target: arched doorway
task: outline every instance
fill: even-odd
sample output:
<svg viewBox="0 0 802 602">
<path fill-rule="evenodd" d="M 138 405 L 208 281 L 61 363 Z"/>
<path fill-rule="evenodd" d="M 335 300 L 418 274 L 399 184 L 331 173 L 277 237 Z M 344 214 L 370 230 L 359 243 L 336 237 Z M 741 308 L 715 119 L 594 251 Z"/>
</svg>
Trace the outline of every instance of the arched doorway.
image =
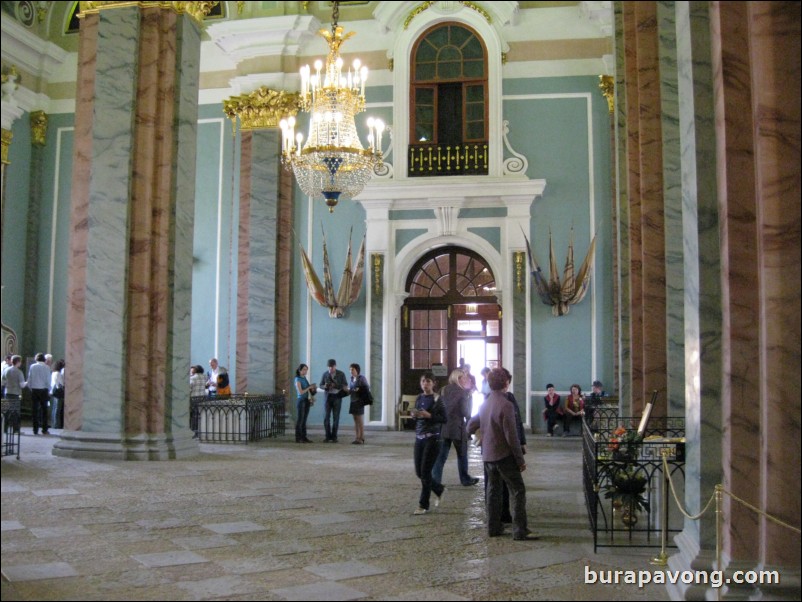
<svg viewBox="0 0 802 602">
<path fill-rule="evenodd" d="M 420 376 L 427 371 L 433 371 L 440 386 L 446 384 L 448 373 L 463 361 L 472 365 L 472 372 L 475 376 L 483 366 L 501 366 L 501 313 L 495 293 L 496 279 L 487 262 L 477 253 L 458 246 L 450 246 L 433 250 L 425 254 L 414 264 L 407 277 L 405 289 L 408 295 L 401 309 L 400 358 L 402 394 L 415 394 L 420 392 L 419 384 Z"/>
</svg>

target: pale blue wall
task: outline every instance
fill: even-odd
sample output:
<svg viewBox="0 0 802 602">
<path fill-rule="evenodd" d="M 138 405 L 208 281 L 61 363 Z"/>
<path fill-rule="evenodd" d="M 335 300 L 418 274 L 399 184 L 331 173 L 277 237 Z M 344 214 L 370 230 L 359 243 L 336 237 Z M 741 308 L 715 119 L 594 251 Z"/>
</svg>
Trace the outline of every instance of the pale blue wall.
<svg viewBox="0 0 802 602">
<path fill-rule="evenodd" d="M 514 124 L 509 135 L 512 146 L 529 159 L 528 177 L 547 179 L 546 192 L 532 207 L 533 219 L 527 230 L 538 260 L 547 269 L 549 227 L 553 231 L 558 264 L 562 271 L 571 224 L 575 229 L 576 265 L 582 262 L 591 235 L 589 222 L 588 105 L 592 116 L 593 173 L 595 178 L 595 225 L 600 229 L 596 258 L 597 343 L 598 371 L 590 374 L 590 295 L 565 317 L 557 318 L 535 297 L 531 299 L 533 389 L 540 390 L 549 380 L 562 390 L 575 381 L 587 387 L 593 376 L 612 383 L 613 352 L 609 124 L 606 102 L 598 90 L 596 77 L 574 77 L 505 81 L 504 117 Z M 238 205 L 238 140 L 233 137 L 230 121 L 223 118 L 221 105 L 203 105 L 199 112 L 193 284 L 193 311 L 190 362 L 205 365 L 213 354 L 234 371 Z M 292 307 L 292 350 L 290 358 L 279 358 L 293 368 L 309 360 L 312 378 L 319 379 L 328 358 L 334 356 L 345 373 L 350 362 L 366 363 L 364 322 L 366 297 L 365 283 L 356 303 L 341 320 L 329 319 L 327 310 L 312 302 L 311 321 L 307 323 L 307 292 L 298 257 L 298 241 L 304 245 L 322 277 L 321 221 L 325 227 L 335 287 L 340 283 L 349 230 L 353 227 L 354 254 L 365 231 L 365 215 L 361 205 L 343 200 L 331 215 L 320 200 L 314 203 L 311 218 L 307 215 L 307 200 L 296 184 L 294 208 Z M 49 282 L 50 224 L 57 163 L 59 212 L 57 223 L 52 353 L 63 355 L 66 305 L 69 217 L 67 211 L 71 181 L 72 130 L 63 130 L 59 154 L 57 158 L 56 131 L 72 126 L 73 115 L 51 116 L 45 157 L 47 178 L 43 185 L 44 202 L 40 235 L 40 303 L 47 303 Z M 22 325 L 22 287 L 25 246 L 25 219 L 29 187 L 27 170 L 13 167 L 27 164 L 30 158 L 29 124 L 26 116 L 15 124 L 7 181 L 6 221 L 3 243 L 3 317 L 17 330 Z M 392 219 L 431 218 L 431 212 L 393 212 Z M 34 348 L 45 345 L 47 323 L 40 318 Z M 320 424 L 323 414 L 322 403 L 314 406 L 309 423 Z M 500 246 L 497 232 L 479 232 L 496 247 Z M 368 111 L 389 121 L 389 107 Z M 555 95 L 520 100 L 510 95 Z M 214 329 L 214 308 L 218 308 L 219 330 Z M 308 222 L 312 221 L 312 241 L 307 240 Z M 311 329 L 311 349 L 307 349 L 307 331 Z M 402 246 L 406 238 L 400 232 L 397 239 Z M 291 383 L 279 383 L 277 387 L 290 389 Z M 346 411 L 342 421 L 351 424 Z M 218 212 L 222 219 L 218 236 Z M 219 277 L 219 295 L 215 295 Z"/>
</svg>

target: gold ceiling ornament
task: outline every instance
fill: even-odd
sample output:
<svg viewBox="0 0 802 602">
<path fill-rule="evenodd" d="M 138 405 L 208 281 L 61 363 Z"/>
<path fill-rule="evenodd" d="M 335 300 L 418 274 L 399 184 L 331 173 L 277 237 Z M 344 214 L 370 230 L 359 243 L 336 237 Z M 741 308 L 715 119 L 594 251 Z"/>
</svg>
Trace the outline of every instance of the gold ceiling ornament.
<svg viewBox="0 0 802 602">
<path fill-rule="evenodd" d="M 203 20 L 210 12 L 213 7 L 219 4 L 219 0 L 215 1 L 141 1 L 128 2 L 101 1 L 83 0 L 79 2 L 80 8 L 77 18 L 82 18 L 87 14 L 99 13 L 101 10 L 122 8 L 134 6 L 141 8 L 159 7 L 160 8 L 172 8 L 176 13 L 181 14 L 186 13 L 200 24 Z"/>
<path fill-rule="evenodd" d="M 41 110 L 31 112 L 29 116 L 31 131 L 31 142 L 33 145 L 43 147 L 46 143 L 46 138 L 48 122 L 48 115 Z"/>
<path fill-rule="evenodd" d="M 437 2 L 432 1 L 428 1 L 422 3 L 412 10 L 406 18 L 404 22 L 404 30 L 408 29 L 410 24 L 418 15 L 427 10 Z M 475 11 L 481 15 L 488 23 L 492 25 L 492 17 L 486 10 L 472 2 L 466 1 L 459 1 L 458 3 L 464 7 Z"/>
<path fill-rule="evenodd" d="M 241 130 L 252 130 L 278 127 L 280 122 L 284 118 L 296 115 L 300 106 L 299 93 L 289 93 L 282 90 L 277 91 L 262 86 L 250 94 L 232 97 L 224 101 L 223 111 L 234 123 L 239 117 Z"/>
<path fill-rule="evenodd" d="M 615 91 L 614 78 L 610 75 L 599 75 L 599 87 L 607 101 L 609 113 L 612 114 L 614 110 Z"/>
<path fill-rule="evenodd" d="M 316 60 L 313 73 L 308 64 L 301 68 L 300 110 L 309 113 L 309 132 L 305 144 L 301 133 L 295 134 L 296 119 L 292 116 L 281 120 L 282 140 L 282 162 L 287 169 L 292 169 L 300 188 L 310 197 L 323 196 L 331 213 L 341 197 L 352 198 L 360 193 L 374 172 L 382 163 L 382 137 L 385 127 L 381 120 L 370 118 L 366 121 L 369 132 L 367 149 L 363 147 L 356 130 L 355 115 L 365 110 L 365 84 L 369 70 L 356 58 L 346 73 L 343 68 L 344 63 L 339 52 L 342 43 L 352 36 L 353 32 L 345 34 L 337 23 L 339 16 L 339 1 L 333 3 L 331 31 L 320 30 L 319 34 L 327 40 L 330 49 L 325 61 Z"/>
</svg>

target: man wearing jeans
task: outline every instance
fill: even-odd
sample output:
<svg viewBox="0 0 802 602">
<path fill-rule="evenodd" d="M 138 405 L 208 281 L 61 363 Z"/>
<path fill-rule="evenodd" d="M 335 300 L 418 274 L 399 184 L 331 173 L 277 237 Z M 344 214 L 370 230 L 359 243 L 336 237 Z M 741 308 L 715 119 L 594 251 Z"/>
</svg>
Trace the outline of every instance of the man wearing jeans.
<svg viewBox="0 0 802 602">
<path fill-rule="evenodd" d="M 324 392 L 324 404 L 325 410 L 324 425 L 326 437 L 325 442 L 330 443 L 337 443 L 337 438 L 340 412 L 341 410 L 342 399 L 348 392 L 348 384 L 344 373 L 336 368 L 336 361 L 330 358 L 327 363 L 327 371 L 323 373 L 319 386 Z"/>
<path fill-rule="evenodd" d="M 32 393 L 32 411 L 33 431 L 34 435 L 38 434 L 40 426 L 44 435 L 49 434 L 48 419 L 48 409 L 49 393 L 51 381 L 51 370 L 45 362 L 45 355 L 39 352 L 36 356 L 36 362 L 29 367 L 27 383 Z"/>
<path fill-rule="evenodd" d="M 505 395 L 509 382 L 505 370 L 497 368 L 488 373 L 488 381 L 491 392 L 481 407 L 479 413 L 470 420 L 467 427 L 468 433 L 472 434 L 481 428 L 482 455 L 487 473 L 486 511 L 489 537 L 499 536 L 504 532 L 501 520 L 502 512 L 502 482 L 507 484 L 512 502 L 513 540 L 533 540 L 538 538 L 529 532 L 527 523 L 525 486 L 521 474 L 526 468 L 516 425 L 514 408 Z"/>
</svg>

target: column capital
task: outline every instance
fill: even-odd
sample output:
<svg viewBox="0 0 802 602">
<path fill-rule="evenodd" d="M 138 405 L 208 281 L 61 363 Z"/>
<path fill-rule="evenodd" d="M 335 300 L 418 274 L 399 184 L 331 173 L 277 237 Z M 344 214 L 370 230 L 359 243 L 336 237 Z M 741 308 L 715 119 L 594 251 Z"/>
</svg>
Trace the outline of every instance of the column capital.
<svg viewBox="0 0 802 602">
<path fill-rule="evenodd" d="M 286 92 L 282 90 L 274 90 L 262 86 L 250 94 L 231 97 L 223 102 L 225 114 L 234 122 L 239 118 L 241 130 L 247 130 L 273 128 L 279 127 L 279 121 L 283 118 L 296 115 L 299 109 L 299 94 Z"/>
</svg>

